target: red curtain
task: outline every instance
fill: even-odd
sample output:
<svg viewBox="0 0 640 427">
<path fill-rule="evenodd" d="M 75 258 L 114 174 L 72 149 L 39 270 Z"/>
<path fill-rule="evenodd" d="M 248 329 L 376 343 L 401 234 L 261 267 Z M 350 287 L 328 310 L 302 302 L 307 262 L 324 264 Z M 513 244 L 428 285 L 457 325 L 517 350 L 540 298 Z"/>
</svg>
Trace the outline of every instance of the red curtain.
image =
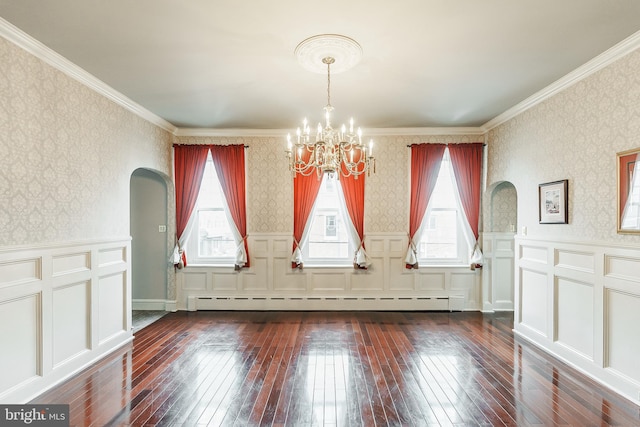
<svg viewBox="0 0 640 427">
<path fill-rule="evenodd" d="M 358 235 L 362 248 L 364 248 L 364 201 L 365 179 L 365 175 L 363 174 L 356 178 L 355 176 L 343 177 L 339 179 L 343 192 L 347 210 L 350 218 Z M 360 248 L 356 248 L 356 254 L 359 249 Z M 360 268 L 366 269 L 366 267 L 357 267 Z M 353 266 L 357 266 L 355 262 Z"/>
<path fill-rule="evenodd" d="M 199 192 L 209 150 L 209 146 L 199 145 L 176 145 L 174 148 L 174 160 L 176 195 L 176 220 L 178 241 L 184 240 L 183 234 L 196 203 Z M 186 267 L 186 255 L 183 251 L 181 259 Z"/>
<path fill-rule="evenodd" d="M 211 145 L 210 148 L 215 169 L 228 205 L 231 215 L 242 238 L 247 258 L 244 267 L 250 267 L 246 231 L 246 198 L 244 149 L 244 145 L 231 145 L 227 146 L 217 145 Z"/>
<path fill-rule="evenodd" d="M 483 148 L 483 143 L 473 143 L 469 144 L 455 144 L 449 145 L 449 152 L 460 197 L 467 219 L 477 241 L 478 238 L 481 188 L 481 179 Z"/>
<path fill-rule="evenodd" d="M 302 237 L 305 227 L 321 185 L 322 181 L 322 175 L 319 179 L 316 173 L 313 173 L 308 176 L 304 176 L 297 174 L 293 180 L 294 186 L 294 233 L 293 252 L 295 252 Z M 302 160 L 308 163 L 311 153 L 303 149 L 302 156 Z M 292 268 L 297 268 L 302 266 L 292 261 Z"/>
<path fill-rule="evenodd" d="M 412 245 L 412 241 L 417 231 L 421 224 L 427 208 L 428 203 L 436 183 L 440 168 L 441 162 L 446 146 L 443 144 L 417 144 L 411 146 L 411 183 L 409 244 Z M 417 263 L 415 264 L 406 264 L 406 268 L 417 268 Z"/>
</svg>

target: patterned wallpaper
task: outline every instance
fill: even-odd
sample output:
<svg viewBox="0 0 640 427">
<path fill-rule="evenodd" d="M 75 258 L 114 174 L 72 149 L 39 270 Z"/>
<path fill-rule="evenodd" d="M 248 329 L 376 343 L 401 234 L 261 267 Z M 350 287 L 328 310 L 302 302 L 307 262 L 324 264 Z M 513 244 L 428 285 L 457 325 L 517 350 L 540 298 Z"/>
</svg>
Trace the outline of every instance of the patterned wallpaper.
<svg viewBox="0 0 640 427">
<path fill-rule="evenodd" d="M 169 178 L 172 174 L 172 143 L 239 143 L 247 145 L 249 232 L 270 233 L 289 233 L 292 228 L 292 180 L 286 168 L 284 137 L 173 137 L 163 130 L 131 113 L 5 40 L 0 40 L 0 246 L 8 246 L 104 238 L 129 235 L 129 182 L 132 171 L 140 167 L 157 170 Z M 551 235 L 569 239 L 638 242 L 640 237 L 616 234 L 616 152 L 640 146 L 640 52 L 635 52 L 494 129 L 488 135 L 488 187 L 505 180 L 514 184 L 516 193 L 498 186 L 493 197 L 501 206 L 488 206 L 491 194 L 485 194 L 483 214 L 487 231 L 507 231 L 514 218 L 508 206 L 517 202 L 517 227 L 527 226 L 529 235 Z M 367 178 L 365 228 L 367 233 L 404 232 L 408 229 L 409 144 L 418 143 L 462 143 L 483 140 L 478 135 L 456 136 L 375 136 L 374 146 L 377 162 L 376 173 Z M 537 184 L 569 178 L 569 225 L 539 225 L 537 215 Z"/>
<path fill-rule="evenodd" d="M 171 136 L 165 131 L 131 113 L 0 37 L 0 246 L 9 246 L 129 236 L 129 187 L 131 172 L 140 167 L 151 168 L 171 177 Z"/>
<path fill-rule="evenodd" d="M 285 154 L 286 142 L 285 138 L 266 137 L 195 137 L 176 137 L 176 144 L 244 144 L 248 146 L 246 154 L 248 192 L 247 196 L 248 224 L 249 233 L 291 233 L 293 229 L 293 190 L 292 177 L 288 169 Z M 366 178 L 365 197 L 365 233 L 376 232 L 408 232 L 409 202 L 409 149 L 407 145 L 421 143 L 459 143 L 478 142 L 483 137 L 471 135 L 456 136 L 374 136 L 374 154 L 377 160 L 376 173 Z"/>
<path fill-rule="evenodd" d="M 551 236 L 565 239 L 638 243 L 640 236 L 621 235 L 616 233 L 616 153 L 640 146 L 640 51 L 635 51 L 612 64 L 489 132 L 488 141 L 488 185 L 502 181 L 510 181 L 517 189 L 518 232 L 526 225 L 529 236 Z M 569 179 L 569 225 L 538 225 L 538 184 L 562 179 Z"/>
<path fill-rule="evenodd" d="M 486 226 L 485 231 L 500 232 L 515 232 L 517 229 L 517 193 L 515 188 L 511 183 L 505 182 L 501 182 L 492 189 L 487 192 L 485 203 L 485 209 L 488 220 Z"/>
</svg>

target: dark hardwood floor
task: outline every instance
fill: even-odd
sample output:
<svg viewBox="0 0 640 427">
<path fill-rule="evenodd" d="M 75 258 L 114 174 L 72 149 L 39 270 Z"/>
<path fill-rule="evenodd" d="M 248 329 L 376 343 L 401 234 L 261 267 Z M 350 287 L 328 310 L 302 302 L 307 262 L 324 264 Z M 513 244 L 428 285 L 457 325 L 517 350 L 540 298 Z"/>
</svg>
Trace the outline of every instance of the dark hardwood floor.
<svg viewBox="0 0 640 427">
<path fill-rule="evenodd" d="M 438 426 L 640 426 L 640 408 L 528 344 L 512 337 L 513 314 L 400 312 L 172 312 L 136 333 L 134 342 L 34 400 L 32 403 L 70 403 L 71 426 L 133 425 L 211 426 L 226 425 L 250 426 L 267 425 L 307 426 L 316 425 L 359 426 Z"/>
</svg>

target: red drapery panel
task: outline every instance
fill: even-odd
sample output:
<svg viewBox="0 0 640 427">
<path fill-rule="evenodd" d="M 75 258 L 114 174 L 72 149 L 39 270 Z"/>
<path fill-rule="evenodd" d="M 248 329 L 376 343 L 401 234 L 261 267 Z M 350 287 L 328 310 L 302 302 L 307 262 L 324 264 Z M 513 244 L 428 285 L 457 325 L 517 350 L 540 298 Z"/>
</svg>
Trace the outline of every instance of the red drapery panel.
<svg viewBox="0 0 640 427">
<path fill-rule="evenodd" d="M 365 175 L 363 174 L 356 178 L 355 176 L 343 177 L 339 179 L 344 196 L 346 207 L 350 218 L 359 237 L 362 246 L 364 249 L 364 201 L 365 179 Z"/>
<path fill-rule="evenodd" d="M 299 174 L 293 179 L 294 189 L 294 234 L 293 251 L 295 251 L 302 237 L 305 227 L 321 185 L 322 181 L 322 176 L 319 180 L 315 172 L 306 177 Z M 305 150 L 302 153 L 302 160 L 306 162 L 309 160 L 311 153 Z M 292 268 L 296 268 L 299 266 L 292 261 Z"/>
<path fill-rule="evenodd" d="M 209 146 L 197 145 L 176 145 L 174 148 L 174 161 L 176 193 L 176 220 L 178 241 L 183 240 L 183 234 L 196 203 L 199 192 L 209 150 Z M 184 264 L 186 267 L 186 256 L 183 252 L 182 258 Z"/>
<path fill-rule="evenodd" d="M 455 144 L 449 145 L 449 152 L 460 197 L 467 219 L 477 241 L 478 238 L 481 188 L 481 178 L 483 147 L 483 143 L 473 143 L 469 144 Z"/>
<path fill-rule="evenodd" d="M 245 152 L 244 145 L 231 145 L 227 146 L 217 145 L 211 145 L 210 148 L 217 175 L 227 202 L 231 215 L 239 232 L 242 237 L 245 250 L 247 257 L 244 267 L 250 267 L 249 258 L 248 245 L 246 238 L 246 225 L 247 221 L 246 212 L 245 162 L 244 157 Z"/>
<path fill-rule="evenodd" d="M 412 240 L 421 224 L 427 208 L 428 203 L 436 183 L 446 145 L 442 144 L 417 144 L 411 146 L 411 178 L 410 219 L 409 242 L 411 246 Z M 413 268 L 415 265 L 406 264 L 406 268 Z"/>
<path fill-rule="evenodd" d="M 364 234 L 364 201 L 365 179 L 365 173 L 357 177 L 353 176 L 346 177 L 342 176 L 339 179 L 344 196 L 347 209 L 350 217 L 361 241 L 363 240 Z M 353 161 L 357 162 L 359 159 L 354 156 Z M 342 168 L 346 172 L 343 164 Z"/>
</svg>

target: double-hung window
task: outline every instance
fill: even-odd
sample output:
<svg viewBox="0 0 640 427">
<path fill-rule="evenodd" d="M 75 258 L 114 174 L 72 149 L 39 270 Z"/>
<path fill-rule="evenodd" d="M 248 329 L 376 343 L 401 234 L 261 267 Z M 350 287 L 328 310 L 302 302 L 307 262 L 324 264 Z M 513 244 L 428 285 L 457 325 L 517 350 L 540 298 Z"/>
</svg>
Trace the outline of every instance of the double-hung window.
<svg viewBox="0 0 640 427">
<path fill-rule="evenodd" d="M 428 205 L 422 224 L 422 235 L 418 247 L 418 258 L 421 265 L 460 265 L 468 263 L 470 249 L 465 236 L 465 217 L 460 206 L 458 192 L 449 154 L 448 149 L 444 153 L 436 183 Z"/>
<path fill-rule="evenodd" d="M 191 230 L 187 243 L 187 250 L 190 264 L 233 265 L 235 260 L 236 245 L 231 227 L 232 225 L 225 199 L 215 168 L 212 158 L 209 152 L 204 172 L 196 206 L 193 214 Z"/>
<path fill-rule="evenodd" d="M 306 265 L 314 266 L 331 265 L 352 265 L 354 249 L 352 240 L 347 229 L 348 219 L 343 199 L 340 194 L 340 184 L 334 174 L 325 173 L 322 178 L 322 183 L 308 221 L 308 238 L 301 248 Z"/>
</svg>

